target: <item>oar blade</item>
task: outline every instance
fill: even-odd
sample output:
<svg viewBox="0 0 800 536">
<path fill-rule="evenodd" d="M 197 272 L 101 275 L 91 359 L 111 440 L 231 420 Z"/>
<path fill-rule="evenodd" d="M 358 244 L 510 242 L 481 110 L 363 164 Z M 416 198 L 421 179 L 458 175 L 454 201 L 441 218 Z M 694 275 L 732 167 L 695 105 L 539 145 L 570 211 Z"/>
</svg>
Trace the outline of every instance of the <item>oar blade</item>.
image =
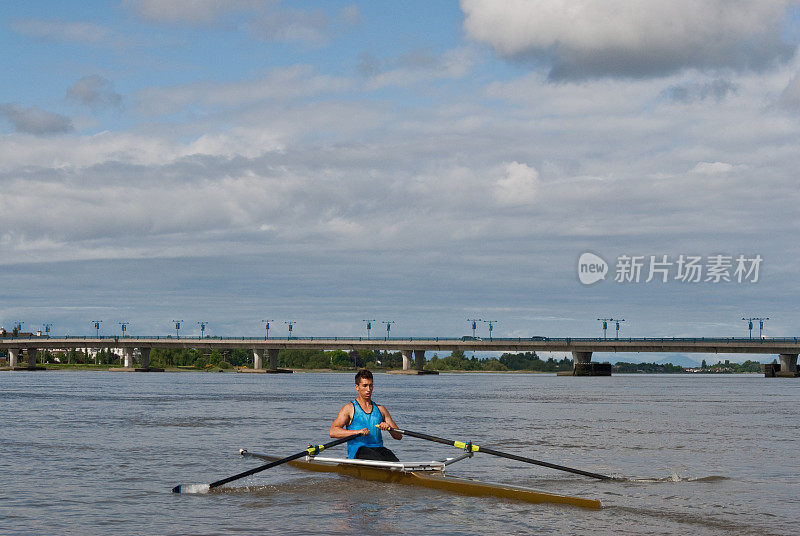
<svg viewBox="0 0 800 536">
<path fill-rule="evenodd" d="M 210 491 L 210 484 L 185 484 L 176 486 L 172 490 L 173 493 L 194 494 L 204 494 Z"/>
<path fill-rule="evenodd" d="M 171 489 L 175 493 L 207 493 L 210 489 L 218 487 L 235 480 L 257 473 L 302 457 L 308 455 L 315 455 L 324 450 L 343 443 L 360 436 L 362 434 L 358 433 L 321 445 L 314 446 L 310 445 L 304 450 L 298 453 L 276 461 L 260 466 L 208 484 L 201 484 L 179 485 Z"/>
</svg>

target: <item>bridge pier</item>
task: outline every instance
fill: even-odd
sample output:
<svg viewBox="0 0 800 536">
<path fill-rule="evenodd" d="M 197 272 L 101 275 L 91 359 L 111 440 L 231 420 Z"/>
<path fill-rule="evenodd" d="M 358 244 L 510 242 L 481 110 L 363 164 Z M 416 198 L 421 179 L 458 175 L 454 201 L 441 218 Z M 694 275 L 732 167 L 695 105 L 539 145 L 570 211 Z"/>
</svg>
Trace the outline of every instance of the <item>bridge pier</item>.
<svg viewBox="0 0 800 536">
<path fill-rule="evenodd" d="M 263 349 L 259 349 L 253 348 L 254 362 L 254 370 L 259 370 L 263 368 L 263 360 L 265 351 Z"/>
<path fill-rule="evenodd" d="M 278 360 L 279 348 L 267 348 L 266 350 L 257 348 L 253 348 L 254 362 L 254 369 L 240 368 L 237 372 L 253 373 L 251 372 L 264 373 L 292 373 L 292 369 L 278 369 Z M 268 362 L 268 367 L 264 367 L 264 363 L 265 351 Z"/>
<path fill-rule="evenodd" d="M 782 377 L 796 377 L 798 374 L 797 364 L 798 354 L 785 354 L 779 354 L 780 370 L 776 372 L 776 375 Z"/>
<path fill-rule="evenodd" d="M 419 350 L 415 350 L 413 351 L 416 364 L 417 371 L 422 372 L 424 367 L 424 360 L 425 352 L 424 348 Z"/>
<path fill-rule="evenodd" d="M 133 369 L 137 372 L 164 372 L 164 368 L 156 368 L 150 367 L 150 357 L 151 347 L 139 347 L 140 355 L 140 367 Z"/>
<path fill-rule="evenodd" d="M 389 371 L 389 373 L 412 375 L 422 375 L 426 374 L 437 375 L 439 371 L 428 370 L 424 370 L 425 354 L 425 349 L 415 349 L 413 350 L 405 349 L 401 351 L 403 362 L 402 370 L 398 371 Z M 412 368 L 412 363 L 414 364 L 414 368 Z"/>
<path fill-rule="evenodd" d="M 18 349 L 8 349 L 8 355 L 9 367 L 13 368 L 18 365 L 18 361 L 20 350 Z"/>
<path fill-rule="evenodd" d="M 36 359 L 38 348 L 7 348 L 8 367 L 3 367 L 3 370 L 47 370 L 42 366 L 37 366 Z M 27 365 L 23 365 L 21 361 L 21 357 L 23 350 L 27 355 Z"/>
<path fill-rule="evenodd" d="M 610 363 L 597 363 L 591 361 L 593 352 L 589 351 L 572 351 L 573 361 L 573 368 L 572 372 L 566 371 L 559 372 L 558 375 L 565 376 L 611 376 L 611 367 Z"/>
<path fill-rule="evenodd" d="M 403 361 L 402 369 L 405 371 L 411 371 L 412 354 L 412 350 L 402 350 L 402 363 Z"/>
<path fill-rule="evenodd" d="M 278 359 L 279 349 L 275 348 L 271 348 L 267 350 L 269 365 L 269 371 L 278 371 Z"/>
<path fill-rule="evenodd" d="M 578 363 L 591 363 L 592 351 L 572 351 L 573 358 L 573 362 L 577 364 Z"/>
<path fill-rule="evenodd" d="M 151 348 L 147 347 L 142 347 L 144 348 L 140 348 L 141 358 L 141 367 L 148 370 L 150 363 L 150 354 Z"/>
<path fill-rule="evenodd" d="M 132 368 L 133 364 L 133 348 L 124 347 L 126 348 L 122 348 L 123 360 L 123 367 L 127 369 Z"/>
</svg>

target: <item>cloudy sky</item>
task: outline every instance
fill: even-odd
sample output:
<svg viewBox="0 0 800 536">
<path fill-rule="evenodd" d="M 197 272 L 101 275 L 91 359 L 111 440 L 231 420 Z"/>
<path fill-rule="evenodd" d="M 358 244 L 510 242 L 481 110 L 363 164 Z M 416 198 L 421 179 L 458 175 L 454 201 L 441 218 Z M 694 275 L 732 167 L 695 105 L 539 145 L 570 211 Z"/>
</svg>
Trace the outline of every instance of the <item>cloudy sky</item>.
<svg viewBox="0 0 800 536">
<path fill-rule="evenodd" d="M 0 90 L 0 324 L 35 329 L 50 321 L 56 334 L 90 334 L 92 320 L 103 320 L 103 333 L 116 333 L 124 320 L 132 334 L 167 334 L 175 318 L 199 334 L 198 321 L 209 321 L 208 334 L 260 335 L 263 319 L 272 319 L 273 335 L 285 334 L 285 321 L 296 321 L 295 335 L 364 335 L 364 319 L 393 322 L 393 336 L 459 336 L 470 332 L 466 318 L 496 319 L 495 336 L 595 336 L 601 334 L 598 317 L 624 318 L 623 336 L 739 336 L 747 334 L 743 316 L 768 316 L 767 335 L 796 336 L 800 331 L 798 276 L 800 213 L 800 5 L 787 0 L 673 0 L 667 1 L 463 0 L 459 2 L 307 2 L 238 0 L 125 0 L 118 2 L 12 2 L 0 8 L 0 57 L 4 66 Z M 578 258 L 590 251 L 608 264 L 606 278 L 587 286 L 579 279 Z M 683 262 L 692 259 L 701 272 L 688 278 Z M 626 269 L 626 257 L 641 265 L 640 277 Z"/>
</svg>

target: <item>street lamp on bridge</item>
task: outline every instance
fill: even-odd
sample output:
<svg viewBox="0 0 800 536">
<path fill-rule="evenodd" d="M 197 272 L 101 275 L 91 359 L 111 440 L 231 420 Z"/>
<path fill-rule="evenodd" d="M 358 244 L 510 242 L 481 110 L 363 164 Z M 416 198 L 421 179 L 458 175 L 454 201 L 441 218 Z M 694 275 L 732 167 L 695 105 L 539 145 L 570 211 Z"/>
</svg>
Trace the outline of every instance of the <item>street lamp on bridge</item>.
<svg viewBox="0 0 800 536">
<path fill-rule="evenodd" d="M 45 323 L 44 325 L 43 323 L 44 331 L 46 336 L 49 336 L 50 331 L 53 324 L 51 323 Z"/>
<path fill-rule="evenodd" d="M 753 323 L 754 319 L 759 321 L 759 338 L 762 338 L 763 334 L 764 322 L 770 318 L 768 317 L 758 317 L 744 318 L 743 316 L 742 320 L 748 322 L 749 337 L 752 338 Z"/>
<path fill-rule="evenodd" d="M 396 322 L 394 321 L 383 321 L 382 323 L 386 325 L 386 340 L 388 340 L 390 336 L 390 326 Z"/>
<path fill-rule="evenodd" d="M 96 331 L 96 338 L 100 339 L 99 338 L 99 330 L 100 324 L 104 321 L 100 320 L 99 320 L 92 321 L 92 322 Z"/>
<path fill-rule="evenodd" d="M 367 339 L 370 339 L 372 324 L 375 320 L 376 319 L 365 319 L 361 321 L 366 323 L 366 329 L 368 334 Z"/>
<path fill-rule="evenodd" d="M 292 337 L 293 325 L 297 323 L 296 321 L 285 321 L 285 325 L 286 323 L 288 326 L 288 338 L 291 339 Z"/>
<path fill-rule="evenodd" d="M 482 320 L 483 322 L 488 323 L 489 327 L 489 338 L 490 342 L 492 340 L 493 324 L 498 323 L 498 321 L 494 320 Z"/>
<path fill-rule="evenodd" d="M 125 333 L 130 322 L 119 322 L 120 326 L 121 326 L 122 338 L 126 337 L 125 336 Z"/>
<path fill-rule="evenodd" d="M 265 340 L 267 340 L 269 335 L 270 323 L 271 322 L 275 320 L 269 319 L 265 320 L 262 320 L 262 323 L 264 323 L 266 332 L 265 335 Z"/>
<path fill-rule="evenodd" d="M 597 320 L 602 322 L 602 328 L 604 336 L 603 338 L 606 339 L 607 337 L 607 332 L 608 322 L 610 321 L 614 321 L 614 319 L 612 318 L 598 318 Z"/>
<path fill-rule="evenodd" d="M 208 323 L 209 322 L 202 321 L 198 321 L 197 324 L 199 324 L 201 328 L 201 338 L 205 337 L 204 336 L 204 331 Z"/>
<path fill-rule="evenodd" d="M 482 322 L 482 319 L 466 319 L 467 321 L 472 323 L 471 327 L 473 334 L 473 338 L 474 340 L 476 336 L 477 322 Z"/>
<path fill-rule="evenodd" d="M 619 338 L 620 324 L 621 322 L 625 322 L 625 319 L 610 319 L 610 321 L 614 321 L 615 322 L 616 336 L 617 340 Z"/>
<path fill-rule="evenodd" d="M 173 320 L 174 326 L 175 324 L 176 334 L 176 338 L 180 339 L 179 338 L 179 331 L 181 327 L 181 322 L 182 324 L 183 320 Z"/>
</svg>

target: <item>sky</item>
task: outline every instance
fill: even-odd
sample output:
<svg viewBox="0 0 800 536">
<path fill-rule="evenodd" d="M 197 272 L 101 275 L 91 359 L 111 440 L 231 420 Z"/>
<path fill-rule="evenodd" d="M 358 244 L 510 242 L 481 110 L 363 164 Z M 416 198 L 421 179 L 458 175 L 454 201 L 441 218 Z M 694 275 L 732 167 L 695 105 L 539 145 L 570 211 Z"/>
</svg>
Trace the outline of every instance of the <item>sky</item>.
<svg viewBox="0 0 800 536">
<path fill-rule="evenodd" d="M 183 320 L 183 334 L 200 333 L 199 322 L 208 322 L 207 335 L 258 336 L 271 319 L 272 335 L 285 335 L 290 320 L 297 336 L 363 336 L 369 319 L 375 335 L 390 320 L 393 337 L 471 335 L 468 317 L 493 321 L 495 337 L 601 336 L 600 318 L 623 318 L 621 337 L 747 336 L 745 317 L 767 317 L 765 336 L 798 336 L 800 112 L 800 4 L 783 0 L 689 0 L 653 1 L 464 0 L 460 2 L 125 0 L 118 2 L 4 2 L 0 13 L 0 326 L 23 322 L 25 332 L 52 322 L 53 334 L 93 334 L 92 320 L 103 320 L 101 333 L 117 334 L 123 321 L 132 335 L 171 334 L 174 320 Z M 599 281 L 586 281 L 591 269 L 603 270 Z"/>
</svg>

